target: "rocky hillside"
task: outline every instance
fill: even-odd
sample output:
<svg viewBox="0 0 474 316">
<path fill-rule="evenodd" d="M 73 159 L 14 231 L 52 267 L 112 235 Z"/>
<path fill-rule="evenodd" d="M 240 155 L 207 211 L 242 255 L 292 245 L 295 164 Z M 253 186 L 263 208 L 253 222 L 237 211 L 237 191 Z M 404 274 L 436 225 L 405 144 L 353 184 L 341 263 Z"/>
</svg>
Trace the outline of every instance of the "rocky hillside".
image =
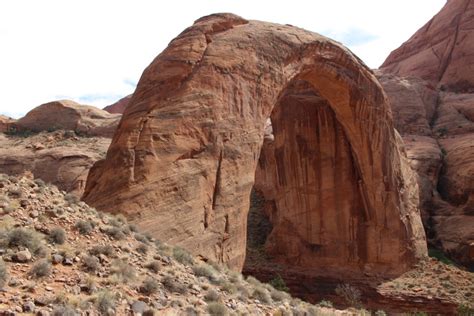
<svg viewBox="0 0 474 316">
<path fill-rule="evenodd" d="M 322 302 L 320 306 L 314 306 L 294 298 L 268 284 L 263 284 L 251 277 L 245 278 L 239 273 L 210 262 L 206 263 L 194 258 L 181 248 L 173 247 L 141 233 L 122 216 L 117 217 L 101 213 L 81 202 L 75 197 L 28 175 L 19 178 L 0 174 L 0 293 L 0 315 L 34 314 L 39 315 L 246 315 L 361 315 L 368 312 L 355 310 L 339 311 L 329 307 L 331 302 Z M 281 281 L 273 283 L 280 289 L 286 289 Z"/>
<path fill-rule="evenodd" d="M 123 114 L 128 105 L 129 104 L 132 97 L 132 95 L 128 95 L 114 103 L 103 108 L 103 110 L 108 112 L 111 113 L 116 113 Z"/>
<path fill-rule="evenodd" d="M 419 175 L 420 197 L 424 224 L 430 245 L 441 249 L 457 261 L 474 270 L 474 172 L 474 50 L 474 0 L 450 0 L 439 13 L 397 50 L 391 53 L 378 72 L 378 77 L 391 102 L 396 127 L 402 136 L 413 168 Z"/>
</svg>

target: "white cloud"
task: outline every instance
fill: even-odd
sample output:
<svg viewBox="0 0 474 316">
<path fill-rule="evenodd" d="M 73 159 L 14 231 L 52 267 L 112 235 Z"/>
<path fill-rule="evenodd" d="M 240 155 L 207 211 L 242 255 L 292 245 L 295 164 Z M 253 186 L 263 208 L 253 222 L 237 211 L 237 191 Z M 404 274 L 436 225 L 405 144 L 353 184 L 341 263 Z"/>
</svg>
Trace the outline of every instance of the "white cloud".
<svg viewBox="0 0 474 316">
<path fill-rule="evenodd" d="M 330 36 L 345 42 L 363 60 L 371 67 L 378 67 L 388 54 L 408 38 L 445 4 L 445 0 L 416 0 L 383 1 L 365 0 L 268 1 L 242 0 L 238 1 L 210 0 L 140 1 L 100 0 L 67 1 L 59 0 L 16 0 L 18 1 L 0 1 L 0 112 L 18 117 L 39 104 L 53 100 L 60 96 L 84 102 L 84 96 L 99 96 L 95 99 L 88 98 L 93 105 L 102 106 L 132 92 L 134 83 L 138 82 L 141 72 L 166 46 L 172 39 L 201 16 L 217 12 L 232 12 L 247 18 L 294 25 Z"/>
</svg>

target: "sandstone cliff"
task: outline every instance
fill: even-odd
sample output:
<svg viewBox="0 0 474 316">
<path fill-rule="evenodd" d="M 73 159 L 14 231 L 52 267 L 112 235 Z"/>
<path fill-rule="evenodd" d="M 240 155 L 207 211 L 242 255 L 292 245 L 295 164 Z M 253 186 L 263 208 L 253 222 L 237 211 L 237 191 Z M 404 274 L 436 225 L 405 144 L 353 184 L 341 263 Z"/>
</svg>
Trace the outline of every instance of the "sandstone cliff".
<svg viewBox="0 0 474 316">
<path fill-rule="evenodd" d="M 390 54 L 378 73 L 378 78 L 390 99 L 396 128 L 402 134 L 413 169 L 418 173 L 420 189 L 420 197 L 424 222 L 431 244 L 442 249 L 459 262 L 474 269 L 474 181 L 474 93 L 474 71 L 474 1 L 466 0 L 450 0 L 436 16 L 399 48 Z"/>
<path fill-rule="evenodd" d="M 342 270 L 348 273 L 377 272 L 389 275 L 404 272 L 427 252 L 418 209 L 418 189 L 412 172 L 405 161 L 384 93 L 373 74 L 360 60 L 339 44 L 319 35 L 294 27 L 247 20 L 231 14 L 218 14 L 202 18 L 178 36 L 145 70 L 110 146 L 105 160 L 96 163 L 89 174 L 84 200 L 101 210 L 124 213 L 143 229 L 156 237 L 184 247 L 200 257 L 226 263 L 240 270 L 245 258 L 246 227 L 250 196 L 264 138 L 265 125 L 270 117 L 274 128 L 275 146 L 271 154 L 276 162 L 266 171 L 278 173 L 271 185 L 276 196 L 266 196 L 276 202 L 272 238 L 278 261 L 315 272 L 336 273 Z"/>
<path fill-rule="evenodd" d="M 102 109 L 110 113 L 116 113 L 123 114 L 125 110 L 130 102 L 132 95 L 129 95 L 125 97 L 112 104 L 107 106 Z"/>
</svg>

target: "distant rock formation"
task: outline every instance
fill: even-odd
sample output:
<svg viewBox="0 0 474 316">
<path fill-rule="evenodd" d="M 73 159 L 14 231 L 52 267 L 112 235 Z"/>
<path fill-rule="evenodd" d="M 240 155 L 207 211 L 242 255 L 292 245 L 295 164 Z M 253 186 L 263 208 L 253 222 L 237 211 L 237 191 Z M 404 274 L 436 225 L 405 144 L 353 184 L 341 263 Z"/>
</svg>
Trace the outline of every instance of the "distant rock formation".
<svg viewBox="0 0 474 316">
<path fill-rule="evenodd" d="M 402 135 L 406 145 L 406 149 L 414 170 L 418 172 L 423 219 L 431 244 L 442 249 L 459 262 L 474 269 L 474 89 L 474 0 L 450 0 L 436 16 L 399 48 L 390 54 L 378 73 L 378 77 L 390 99 L 396 128 Z"/>
<path fill-rule="evenodd" d="M 132 94 L 131 94 L 127 96 L 114 103 L 103 108 L 103 110 L 104 110 L 110 113 L 121 114 L 123 114 L 128 105 L 129 104 L 132 97 Z"/>
<path fill-rule="evenodd" d="M 269 118 L 273 124 L 274 147 L 263 147 L 270 163 L 258 167 L 273 176 L 266 199 L 274 200 L 273 228 L 268 243 L 276 260 L 292 269 L 303 268 L 310 273 L 378 273 L 389 275 L 404 272 L 421 257 L 426 256 L 426 244 L 418 208 L 418 189 L 414 175 L 400 150 L 401 141 L 396 135 L 385 94 L 371 71 L 343 46 L 322 36 L 294 27 L 247 20 L 231 14 L 217 14 L 202 18 L 172 41 L 167 49 L 145 70 L 104 160 L 96 163 L 89 174 L 83 199 L 100 210 L 124 213 L 143 229 L 158 238 L 184 247 L 203 258 L 226 263 L 235 268 L 242 268 L 245 256 L 246 227 L 250 196 L 264 140 L 264 130 Z"/>
<path fill-rule="evenodd" d="M 92 106 L 82 105 L 70 100 L 63 100 L 59 101 L 55 101 L 43 104 L 35 108 L 29 112 L 22 118 L 17 121 L 14 125 L 20 130 L 27 130 L 35 132 L 59 130 L 71 130 L 85 135 L 92 136 L 112 137 L 120 120 L 121 115 L 109 113 Z"/>
</svg>

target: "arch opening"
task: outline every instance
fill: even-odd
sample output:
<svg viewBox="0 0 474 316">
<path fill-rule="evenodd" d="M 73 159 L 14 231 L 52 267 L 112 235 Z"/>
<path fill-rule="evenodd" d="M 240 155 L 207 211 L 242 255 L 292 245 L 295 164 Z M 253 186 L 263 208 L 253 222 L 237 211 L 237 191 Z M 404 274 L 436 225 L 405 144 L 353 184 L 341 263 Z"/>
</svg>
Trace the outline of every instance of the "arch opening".
<svg viewBox="0 0 474 316">
<path fill-rule="evenodd" d="M 294 79 L 280 95 L 266 124 L 264 139 L 255 175 L 255 181 L 251 196 L 247 228 L 247 253 L 244 270 L 263 259 L 294 267 L 316 269 L 330 264 L 336 266 L 341 263 L 346 273 L 348 265 L 353 266 L 354 270 L 360 270 L 360 264 L 367 261 L 366 229 L 368 217 L 364 202 L 360 175 L 348 137 L 329 103 L 312 84 L 305 80 Z"/>
</svg>

